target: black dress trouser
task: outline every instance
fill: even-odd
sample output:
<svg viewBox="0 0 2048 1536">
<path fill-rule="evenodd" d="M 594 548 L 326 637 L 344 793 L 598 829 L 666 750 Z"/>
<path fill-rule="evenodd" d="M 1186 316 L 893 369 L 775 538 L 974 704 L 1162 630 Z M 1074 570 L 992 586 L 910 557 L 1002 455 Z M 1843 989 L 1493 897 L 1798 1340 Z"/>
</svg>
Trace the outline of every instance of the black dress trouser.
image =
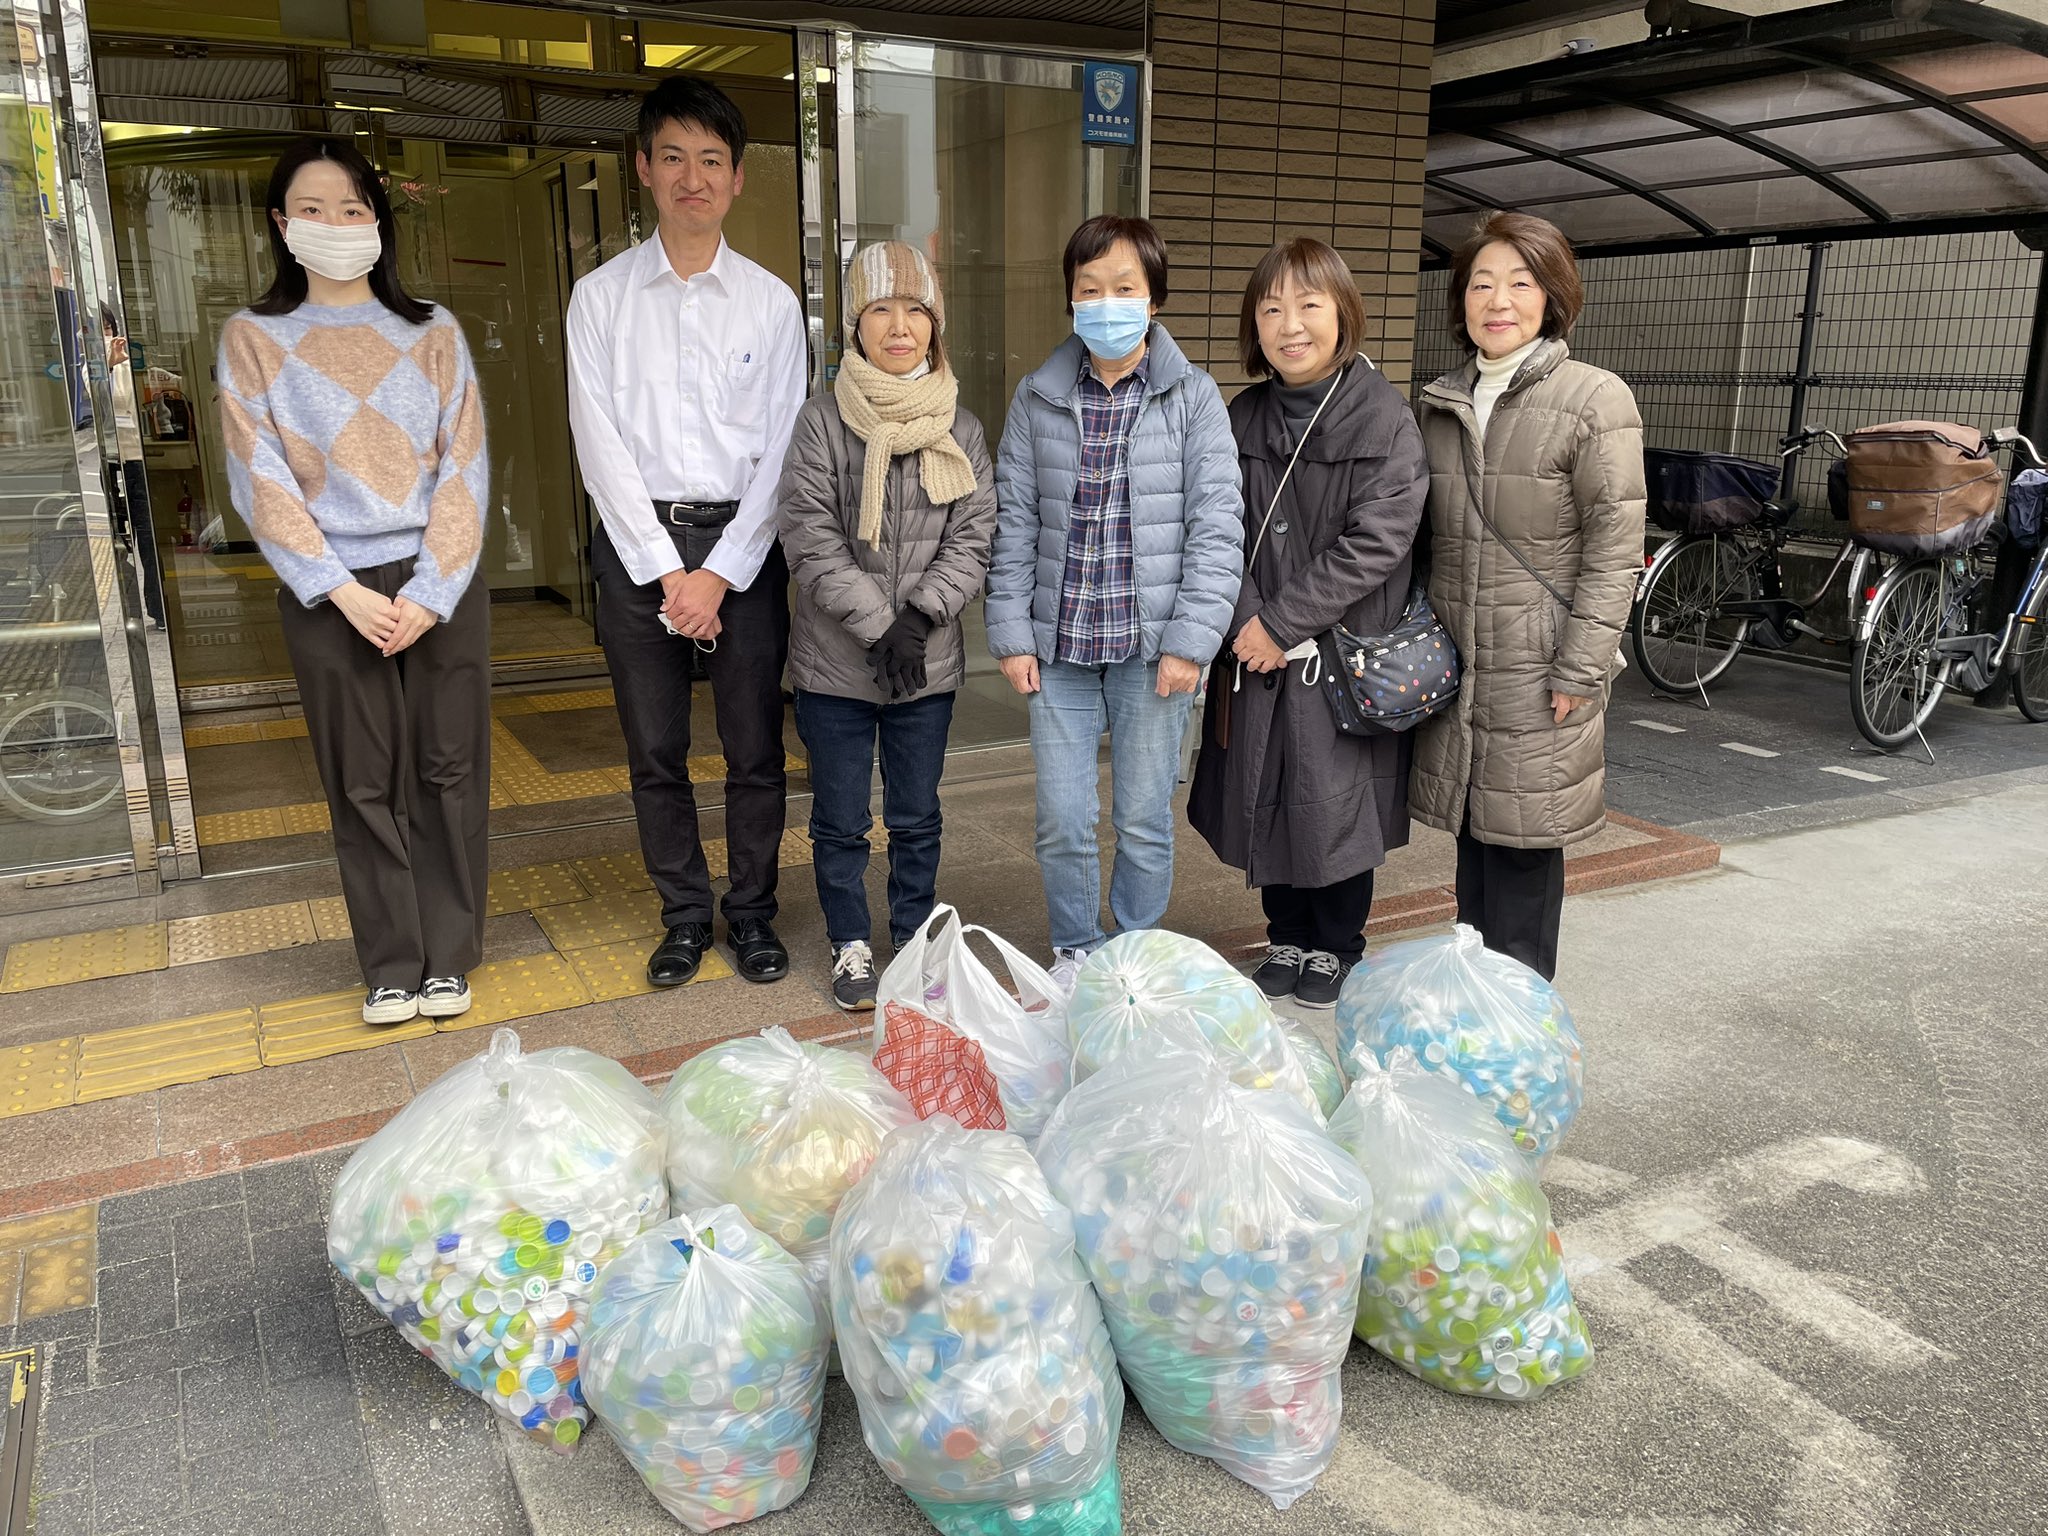
<svg viewBox="0 0 2048 1536">
<path fill-rule="evenodd" d="M 593 566 L 598 588 L 596 631 L 610 674 L 626 744 L 635 815 L 646 869 L 662 899 L 664 927 L 711 921 L 714 907 L 690 775 L 692 640 L 670 635 L 657 618 L 663 599 L 661 583 L 635 584 L 601 526 L 593 534 Z M 789 638 L 788 570 L 778 542 L 748 589 L 727 591 L 720 608 L 721 635 L 706 659 L 726 769 L 725 822 L 729 889 L 721 905 L 728 922 L 776 917 L 780 843 L 785 826 L 786 786 L 782 683 Z M 686 569 L 699 570 L 719 538 L 720 528 L 670 527 Z"/>
<path fill-rule="evenodd" d="M 287 588 L 278 591 L 281 626 L 299 688 L 310 743 L 328 803 L 343 894 L 366 986 L 417 990 L 426 977 L 465 976 L 481 962 L 487 893 L 490 727 L 489 590 L 479 572 L 447 620 L 433 624 L 413 645 L 388 660 L 329 600 L 307 609 Z M 394 599 L 413 572 L 411 558 L 352 572 L 359 584 Z"/>
<path fill-rule="evenodd" d="M 1304 950 L 1333 953 L 1341 962 L 1355 964 L 1365 952 L 1364 930 L 1374 890 L 1374 869 L 1367 869 L 1354 876 L 1320 887 L 1303 887 L 1273 883 L 1260 888 L 1270 943 L 1293 945 Z"/>
<path fill-rule="evenodd" d="M 1524 849 L 1485 844 L 1471 834 L 1468 820 L 1457 835 L 1456 890 L 1458 922 L 1479 929 L 1486 947 L 1520 960 L 1548 980 L 1554 980 L 1564 893 L 1564 853 L 1562 848 Z"/>
</svg>

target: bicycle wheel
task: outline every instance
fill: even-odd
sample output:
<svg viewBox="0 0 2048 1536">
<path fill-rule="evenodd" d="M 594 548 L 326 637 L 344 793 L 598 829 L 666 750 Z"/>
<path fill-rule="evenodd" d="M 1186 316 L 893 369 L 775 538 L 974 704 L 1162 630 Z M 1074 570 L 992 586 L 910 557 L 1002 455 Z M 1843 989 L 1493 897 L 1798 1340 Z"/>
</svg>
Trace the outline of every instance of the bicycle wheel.
<svg viewBox="0 0 2048 1536">
<path fill-rule="evenodd" d="M 2048 583 L 2038 589 L 2016 628 L 2014 651 L 2013 693 L 2017 706 L 2028 721 L 2038 723 L 2048 720 Z"/>
<path fill-rule="evenodd" d="M 1881 586 L 1869 610 L 1869 636 L 1857 642 L 1852 661 L 1850 710 L 1859 730 L 1873 745 L 1890 750 L 1915 735 L 1933 710 L 1947 682 L 1950 660 L 1934 655 L 1933 646 L 1942 631 L 1942 566 L 1936 561 L 1915 561 L 1901 568 Z"/>
<path fill-rule="evenodd" d="M 1715 536 L 1687 536 L 1657 568 L 1630 615 L 1630 642 L 1639 667 L 1654 689 L 1677 696 L 1697 691 L 1720 676 L 1733 662 L 1749 632 L 1750 618 L 1722 618 L 1721 604 L 1757 598 L 1756 574 L 1741 550 L 1730 540 Z"/>
<path fill-rule="evenodd" d="M 56 689 L 19 698 L 0 712 L 0 796 L 24 817 L 41 822 L 62 822 L 93 813 L 121 794 L 122 784 L 116 723 L 108 700 L 84 690 Z"/>
</svg>

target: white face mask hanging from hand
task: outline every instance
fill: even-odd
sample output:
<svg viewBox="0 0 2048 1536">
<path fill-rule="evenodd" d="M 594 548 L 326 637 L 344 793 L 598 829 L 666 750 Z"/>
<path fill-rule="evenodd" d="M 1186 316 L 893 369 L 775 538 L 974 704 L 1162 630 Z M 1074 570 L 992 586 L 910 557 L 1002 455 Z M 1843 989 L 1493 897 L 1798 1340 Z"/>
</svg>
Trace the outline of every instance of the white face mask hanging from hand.
<svg viewBox="0 0 2048 1536">
<path fill-rule="evenodd" d="M 336 282 L 349 282 L 364 276 L 375 266 L 383 250 L 380 229 L 375 223 L 340 226 L 293 217 L 287 221 L 284 238 L 288 250 L 308 270 Z"/>
</svg>

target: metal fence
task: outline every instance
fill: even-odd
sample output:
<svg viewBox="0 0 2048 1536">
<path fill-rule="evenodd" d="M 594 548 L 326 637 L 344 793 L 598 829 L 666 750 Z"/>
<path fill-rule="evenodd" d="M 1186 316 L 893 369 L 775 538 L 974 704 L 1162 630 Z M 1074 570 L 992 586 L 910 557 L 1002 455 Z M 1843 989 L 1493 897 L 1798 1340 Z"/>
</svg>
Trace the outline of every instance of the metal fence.
<svg viewBox="0 0 2048 1536">
<path fill-rule="evenodd" d="M 2016 424 L 2042 258 L 2008 231 L 1830 243 L 1825 249 L 1815 349 L 1803 413 L 1806 422 L 1845 431 L 1872 423 L 1905 419 L 1953 420 L 1987 429 Z M 1790 423 L 1811 246 L 1787 245 L 1585 259 L 1586 310 L 1572 340 L 1574 355 L 1620 374 L 1636 392 L 1648 446 L 1726 452 L 1770 461 Z M 1449 273 L 1435 270 L 1422 273 L 1416 377 L 1427 381 L 1463 360 L 1442 322 Z M 1800 465 L 1798 527 L 1833 536 L 1824 496 L 1825 456 L 1813 454 Z"/>
</svg>

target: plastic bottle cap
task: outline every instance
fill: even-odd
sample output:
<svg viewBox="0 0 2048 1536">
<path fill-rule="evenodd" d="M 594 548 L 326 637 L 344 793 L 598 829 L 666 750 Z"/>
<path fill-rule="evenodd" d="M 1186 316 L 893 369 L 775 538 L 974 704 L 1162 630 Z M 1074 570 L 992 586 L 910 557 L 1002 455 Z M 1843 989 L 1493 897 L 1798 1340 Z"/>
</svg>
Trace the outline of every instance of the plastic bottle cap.
<svg viewBox="0 0 2048 1536">
<path fill-rule="evenodd" d="M 957 1461 L 966 1460 L 974 1455 L 979 1445 L 978 1438 L 973 1431 L 964 1427 L 958 1427 L 947 1433 L 943 1441 L 944 1452 L 949 1458 Z"/>
</svg>

